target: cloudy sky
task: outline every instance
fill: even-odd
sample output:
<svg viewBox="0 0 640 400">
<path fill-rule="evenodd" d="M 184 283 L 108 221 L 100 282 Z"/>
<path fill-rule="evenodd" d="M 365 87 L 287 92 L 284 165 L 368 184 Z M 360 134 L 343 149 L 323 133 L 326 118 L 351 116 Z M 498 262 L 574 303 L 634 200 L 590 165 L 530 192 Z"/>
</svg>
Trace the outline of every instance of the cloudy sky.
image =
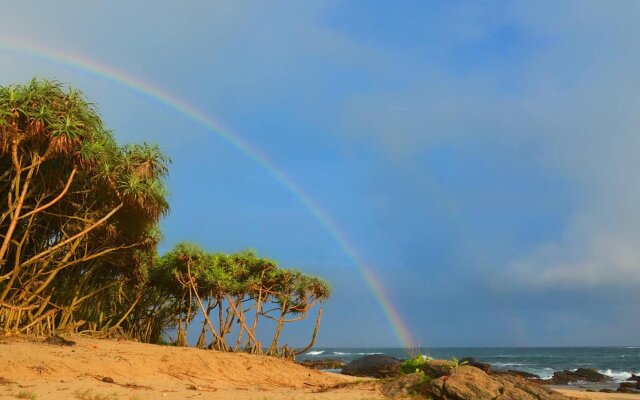
<svg viewBox="0 0 640 400">
<path fill-rule="evenodd" d="M 352 258 L 301 200 L 261 165 L 191 117 L 122 84 L 60 60 L 71 55 L 138 78 L 190 104 L 262 152 L 332 218 L 370 270 L 378 276 L 417 344 L 425 346 L 550 345 L 631 345 L 640 342 L 640 112 L 640 3 L 635 1 L 417 1 L 413 2 L 327 1 L 174 1 L 42 1 L 11 2 L 3 7 L 0 29 L 0 84 L 22 83 L 34 76 L 54 78 L 83 90 L 121 142 L 157 142 L 173 160 L 169 182 L 172 211 L 163 223 L 166 250 L 180 240 L 196 241 L 209 250 L 232 251 L 249 247 L 286 265 L 324 276 L 333 284 L 334 297 L 326 304 L 319 346 L 396 346 L 401 343 Z M 286 340 L 298 345 L 308 340 L 309 325 L 289 330 Z M 59 56 L 55 60 L 37 48 Z"/>
</svg>

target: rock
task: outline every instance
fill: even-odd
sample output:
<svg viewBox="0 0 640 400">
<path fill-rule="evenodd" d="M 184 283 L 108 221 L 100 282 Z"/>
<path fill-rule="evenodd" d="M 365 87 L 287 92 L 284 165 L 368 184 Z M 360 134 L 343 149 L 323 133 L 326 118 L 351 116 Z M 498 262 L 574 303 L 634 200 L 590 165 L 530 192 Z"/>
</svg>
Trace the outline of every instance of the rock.
<svg viewBox="0 0 640 400">
<path fill-rule="evenodd" d="M 47 338 L 43 341 L 43 343 L 52 345 L 69 346 L 74 346 L 76 343 L 73 341 L 67 340 L 56 334 L 54 334 L 54 335 Z"/>
<path fill-rule="evenodd" d="M 633 388 L 621 387 L 619 387 L 616 391 L 616 392 L 621 393 L 636 394 L 640 393 L 640 391 Z"/>
<path fill-rule="evenodd" d="M 605 393 L 615 393 L 615 391 L 611 389 L 607 388 L 604 388 L 600 390 L 600 392 Z"/>
<path fill-rule="evenodd" d="M 566 396 L 531 382 L 519 376 L 509 374 L 489 375 L 475 367 L 464 365 L 455 369 L 451 375 L 438 378 L 424 384 L 425 390 L 433 400 L 570 400 Z"/>
<path fill-rule="evenodd" d="M 547 384 L 565 385 L 571 383 L 581 382 L 598 383 L 609 383 L 614 380 L 610 377 L 600 373 L 594 369 L 584 368 L 579 368 L 575 371 L 564 370 L 562 371 L 556 371 L 551 379 L 539 382 Z"/>
<path fill-rule="evenodd" d="M 640 376 L 636 375 L 632 373 L 630 378 L 627 379 L 627 381 L 634 381 L 640 384 Z"/>
<path fill-rule="evenodd" d="M 106 376 L 102 378 L 102 382 L 109 383 L 114 383 L 114 379 L 110 377 Z"/>
<path fill-rule="evenodd" d="M 418 373 L 404 374 L 388 382 L 383 383 L 381 387 L 382 393 L 389 399 L 405 398 L 417 394 L 426 395 L 424 381 L 424 374 L 417 372 Z"/>
<path fill-rule="evenodd" d="M 640 381 L 629 381 L 627 382 L 621 382 L 619 385 L 619 389 L 618 387 L 617 392 L 626 393 L 640 393 Z"/>
<path fill-rule="evenodd" d="M 532 379 L 539 380 L 541 376 L 523 371 L 513 370 L 508 370 L 506 371 L 494 371 L 493 374 L 508 374 L 515 375 L 528 379 Z"/>
<path fill-rule="evenodd" d="M 492 373 L 492 369 L 490 364 L 488 363 L 481 362 L 471 357 L 462 358 L 459 362 L 460 365 L 467 365 L 478 368 L 484 371 L 485 373 L 490 374 Z"/>
<path fill-rule="evenodd" d="M 341 369 L 345 367 L 346 363 L 340 360 L 334 359 L 325 359 L 321 360 L 306 360 L 299 363 L 306 367 L 318 370 L 325 369 Z"/>
<path fill-rule="evenodd" d="M 393 357 L 382 355 L 368 355 L 351 362 L 342 369 L 342 374 L 354 376 L 381 378 L 391 376 L 395 376 L 400 374 L 400 365 L 402 361 Z"/>
<path fill-rule="evenodd" d="M 422 370 L 425 374 L 427 376 L 431 378 L 439 378 L 443 376 L 450 375 L 454 368 L 454 362 L 447 360 L 433 360 L 426 363 L 422 366 Z"/>
</svg>

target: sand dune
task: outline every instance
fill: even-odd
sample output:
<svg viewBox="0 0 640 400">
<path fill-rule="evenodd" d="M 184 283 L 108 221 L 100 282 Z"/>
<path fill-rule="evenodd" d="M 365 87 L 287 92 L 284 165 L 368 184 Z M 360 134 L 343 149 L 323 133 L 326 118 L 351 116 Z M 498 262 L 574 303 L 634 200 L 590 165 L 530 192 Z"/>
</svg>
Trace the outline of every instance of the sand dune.
<svg viewBox="0 0 640 400">
<path fill-rule="evenodd" d="M 0 346 L 0 398 L 14 398 L 21 393 L 25 396 L 32 394 L 38 399 L 125 400 L 132 399 L 258 399 L 374 399 L 382 398 L 372 382 L 358 383 L 357 379 L 350 377 L 311 370 L 287 361 L 265 356 L 223 353 L 214 351 L 153 345 L 124 341 L 102 340 L 72 337 L 77 344 L 70 347 L 44 344 L 40 341 L 26 338 L 2 338 Z M 341 384 L 346 387 L 327 390 Z"/>
</svg>

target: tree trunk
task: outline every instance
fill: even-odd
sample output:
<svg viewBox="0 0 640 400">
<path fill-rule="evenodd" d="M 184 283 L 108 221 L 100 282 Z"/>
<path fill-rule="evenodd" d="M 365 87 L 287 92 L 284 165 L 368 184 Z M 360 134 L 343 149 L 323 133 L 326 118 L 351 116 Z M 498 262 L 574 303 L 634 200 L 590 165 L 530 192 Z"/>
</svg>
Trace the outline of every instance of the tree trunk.
<svg viewBox="0 0 640 400">
<path fill-rule="evenodd" d="M 315 325 L 314 330 L 311 341 L 310 342 L 304 349 L 297 351 L 294 352 L 294 356 L 302 354 L 306 352 L 311 349 L 314 345 L 316 341 L 322 316 L 323 311 L 321 306 L 318 312 L 318 314 L 317 319 Z"/>
</svg>

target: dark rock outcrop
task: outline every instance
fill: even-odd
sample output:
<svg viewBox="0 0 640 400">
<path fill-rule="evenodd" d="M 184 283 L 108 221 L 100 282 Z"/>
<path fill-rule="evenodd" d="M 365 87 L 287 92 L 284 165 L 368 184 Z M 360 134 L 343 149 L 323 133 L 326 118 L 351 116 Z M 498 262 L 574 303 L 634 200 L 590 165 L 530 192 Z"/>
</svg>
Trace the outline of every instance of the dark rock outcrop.
<svg viewBox="0 0 640 400">
<path fill-rule="evenodd" d="M 575 371 L 564 370 L 562 371 L 556 371 L 551 379 L 542 381 L 539 383 L 562 385 L 579 382 L 600 383 L 609 383 L 614 380 L 610 377 L 600 373 L 594 369 L 584 368 L 579 368 Z"/>
<path fill-rule="evenodd" d="M 342 374 L 354 376 L 369 377 L 380 378 L 399 375 L 402 361 L 393 357 L 382 355 L 368 355 L 351 362 L 342 369 Z"/>
<path fill-rule="evenodd" d="M 624 393 L 640 393 L 640 380 L 638 381 L 633 381 L 621 382 L 618 387 L 617 392 Z"/>
<path fill-rule="evenodd" d="M 490 364 L 488 363 L 481 362 L 471 357 L 462 358 L 459 362 L 460 365 L 467 365 L 478 368 L 485 372 L 485 373 L 490 374 L 492 373 L 492 369 Z"/>
<path fill-rule="evenodd" d="M 341 369 L 345 367 L 346 363 L 340 360 L 334 359 L 325 359 L 321 360 L 306 360 L 299 363 L 306 367 L 318 370 L 325 369 Z"/>
<path fill-rule="evenodd" d="M 494 371 L 494 374 L 508 374 L 515 375 L 528 379 L 536 379 L 537 381 L 541 377 L 535 374 L 517 370 L 508 370 L 506 371 Z"/>
<path fill-rule="evenodd" d="M 566 396 L 534 383 L 524 378 L 509 374 L 489 375 L 478 368 L 464 365 L 459 367 L 449 376 L 444 376 L 434 380 L 427 384 L 427 391 L 434 400 L 569 400 Z"/>
</svg>

